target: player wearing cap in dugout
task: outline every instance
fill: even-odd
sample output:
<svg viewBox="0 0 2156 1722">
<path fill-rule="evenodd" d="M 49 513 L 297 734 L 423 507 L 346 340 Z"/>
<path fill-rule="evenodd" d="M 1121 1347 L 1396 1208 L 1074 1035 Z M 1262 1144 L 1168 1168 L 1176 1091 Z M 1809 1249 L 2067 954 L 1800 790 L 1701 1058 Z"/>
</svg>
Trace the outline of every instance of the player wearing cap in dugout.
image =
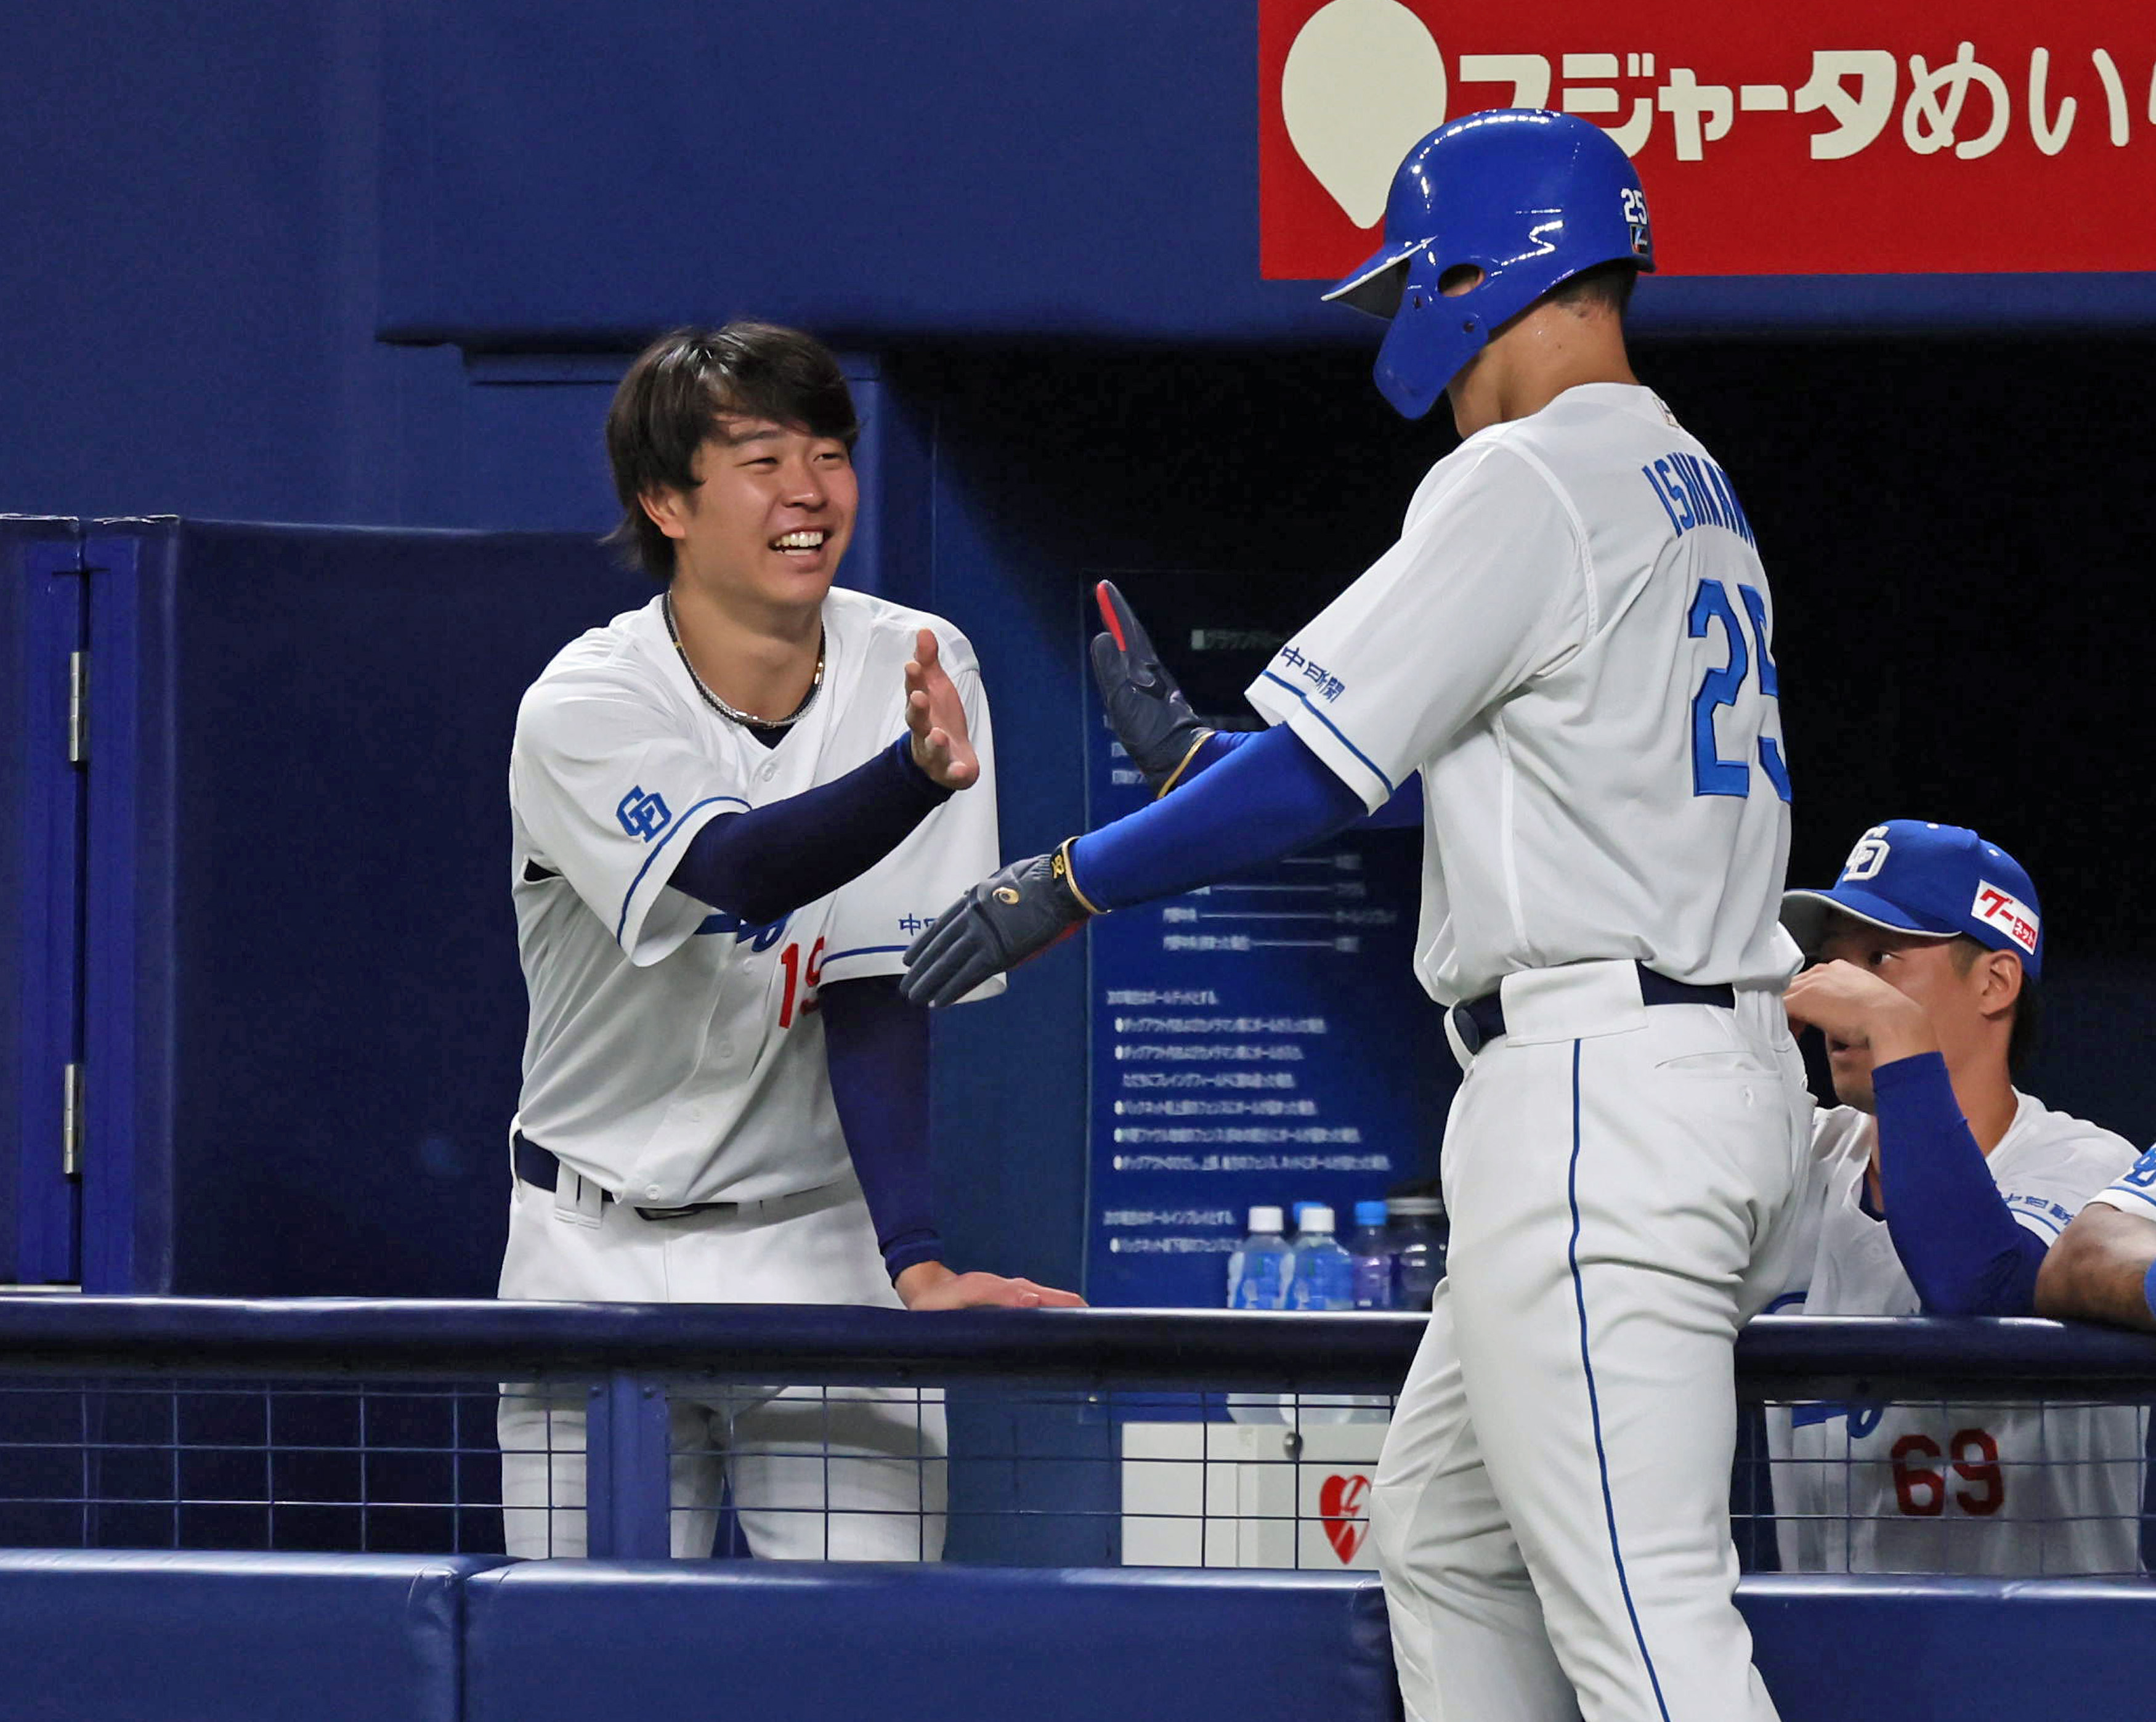
<svg viewBox="0 0 2156 1722">
<path fill-rule="evenodd" d="M 1248 692 L 1270 730 L 1215 736 L 1199 724 L 1117 594 L 1101 592 L 1110 630 L 1094 657 L 1119 738 L 1163 795 L 1140 813 L 1001 871 L 952 905 L 909 954 L 908 995 L 952 1000 L 1097 913 L 1183 891 L 1309 846 L 1383 804 L 1410 773 L 1424 781 L 1426 851 L 1416 966 L 1466 1072 L 1444 1143 L 1450 1265 L 1391 1426 L 1370 1499 L 1404 1708 L 1415 1721 L 1763 1722 L 1775 1713 L 1751 1663 L 1727 1519 L 1737 1329 L 1787 1282 L 1812 1105 L 1779 997 L 1800 956 L 1777 920 L 1788 856 L 1789 775 L 1782 753 L 1770 586 L 1729 476 L 1630 370 L 1621 321 L 1635 274 L 1654 265 L 1646 202 L 1631 166 L 1609 136 L 1575 117 L 1512 109 L 1454 121 L 1419 143 L 1394 178 L 1381 251 L 1332 296 L 1390 321 L 1375 367 L 1380 392 L 1409 419 L 1447 397 L 1463 441 L 1418 487 L 1399 542 L 1283 648 Z"/>
<path fill-rule="evenodd" d="M 1803 1222 L 1811 1238 L 1792 1288 L 1769 1307 L 1815 1315 L 2030 1314 L 2041 1264 L 2077 1211 L 2133 1163 L 2134 1149 L 2115 1133 L 2046 1107 L 2012 1082 L 2034 1046 L 2045 932 L 2029 876 L 2005 851 L 1963 828 L 1902 819 L 1867 830 L 1831 887 L 1787 892 L 1781 919 L 1815 964 L 1796 978 L 1785 999 L 1792 1019 L 1824 1031 L 1839 1106 L 1819 1111 Z M 1774 1408 L 1768 1423 L 1778 1532 L 1785 1570 L 2030 1575 L 2136 1572 L 2143 1415 L 2137 1407 L 1825 1403 Z"/>
</svg>

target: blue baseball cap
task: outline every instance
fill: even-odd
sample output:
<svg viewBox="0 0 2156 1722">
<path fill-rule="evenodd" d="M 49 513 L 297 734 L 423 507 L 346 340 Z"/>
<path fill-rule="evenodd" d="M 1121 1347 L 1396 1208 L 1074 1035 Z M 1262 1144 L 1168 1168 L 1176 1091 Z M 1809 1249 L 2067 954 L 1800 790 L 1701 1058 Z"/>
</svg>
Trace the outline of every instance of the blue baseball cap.
<svg viewBox="0 0 2156 1722">
<path fill-rule="evenodd" d="M 1835 886 L 1821 890 L 1794 890 L 1784 892 L 1779 918 L 1808 956 L 1816 952 L 1831 910 L 1890 930 L 1933 938 L 1970 937 L 1988 948 L 2015 954 L 2030 978 L 2041 978 L 2042 923 L 2038 901 L 2028 874 L 2014 858 L 1969 829 L 1901 819 L 1872 827 L 1858 840 Z"/>
</svg>

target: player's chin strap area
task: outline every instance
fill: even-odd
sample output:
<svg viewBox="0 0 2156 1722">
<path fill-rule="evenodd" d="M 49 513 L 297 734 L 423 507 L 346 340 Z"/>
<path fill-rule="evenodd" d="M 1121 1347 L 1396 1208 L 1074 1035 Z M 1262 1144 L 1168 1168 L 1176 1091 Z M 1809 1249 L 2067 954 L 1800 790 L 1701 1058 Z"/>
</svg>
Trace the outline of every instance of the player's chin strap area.
<svg viewBox="0 0 2156 1722">
<path fill-rule="evenodd" d="M 1529 972 L 1532 976 L 1512 977 L 1516 995 L 1526 990 L 1537 993 L 1537 1016 L 1567 992 L 1574 1006 L 1592 1009 L 1594 993 L 1621 1009 L 1627 1005 L 1706 1005 L 1733 1010 L 1736 993 L 1729 984 L 1702 985 L 1673 980 L 1636 961 L 1630 965 L 1637 978 L 1637 1001 L 1626 998 L 1621 963 L 1570 964 L 1568 969 Z M 1448 1031 L 1464 1065 L 1488 1043 L 1509 1033 L 1502 989 L 1453 1006 L 1447 1017 Z M 1614 1031 L 1631 1025 L 1607 1020 L 1606 1012 L 1602 1021 L 1590 1031 L 1582 1020 L 1573 1023 L 1571 1033 Z M 1564 1038 L 1570 1035 L 1543 1032 L 1547 1024 L 1535 1024 L 1535 1039 Z"/>
</svg>

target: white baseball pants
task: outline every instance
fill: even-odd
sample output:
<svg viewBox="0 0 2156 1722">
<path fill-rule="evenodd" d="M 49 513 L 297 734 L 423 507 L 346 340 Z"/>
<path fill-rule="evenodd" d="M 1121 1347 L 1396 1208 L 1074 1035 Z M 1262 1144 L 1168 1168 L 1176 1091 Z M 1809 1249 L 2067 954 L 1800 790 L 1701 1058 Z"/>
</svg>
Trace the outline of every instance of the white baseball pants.
<svg viewBox="0 0 2156 1722">
<path fill-rule="evenodd" d="M 764 1559 L 940 1560 L 944 1540 L 947 1445 L 941 1393 L 934 1390 L 731 1385 L 673 1395 L 670 1406 L 671 1550 L 676 1557 L 706 1557 L 712 1549 L 723 1488 L 730 1483 L 734 1509 L 753 1555 Z M 510 1299 L 897 1305 L 857 1182 L 678 1219 L 645 1221 L 563 1167 L 557 1191 L 516 1184 L 499 1296 Z M 581 1555 L 586 1552 L 583 1393 L 505 1383 L 498 1411 L 506 1545 L 513 1556 Z"/>
<path fill-rule="evenodd" d="M 1795 1195 L 1809 1144 L 1811 1103 L 1777 995 L 1740 992 L 1735 1010 L 1703 1005 L 1643 1005 L 1630 964 L 1594 963 L 1507 978 L 1502 989 L 1507 1031 L 1470 1060 L 1445 1140 L 1444 1179 L 1452 1228 L 1449 1269 L 1383 1449 L 1371 1512 L 1407 1716 L 1426 1722 L 1773 1722 L 1776 1714 L 1752 1664 L 1749 1632 L 1732 1603 L 1738 1568 L 1727 1518 L 1735 1429 L 1732 1344 L 1738 1326 L 1779 1288 L 1799 1241 Z"/>
</svg>

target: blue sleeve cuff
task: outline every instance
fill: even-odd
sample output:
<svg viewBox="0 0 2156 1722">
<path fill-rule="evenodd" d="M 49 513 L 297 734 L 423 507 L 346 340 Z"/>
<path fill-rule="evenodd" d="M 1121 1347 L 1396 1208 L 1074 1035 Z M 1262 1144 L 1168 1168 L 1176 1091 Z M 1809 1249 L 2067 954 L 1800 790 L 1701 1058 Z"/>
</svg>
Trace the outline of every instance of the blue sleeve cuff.
<svg viewBox="0 0 2156 1722">
<path fill-rule="evenodd" d="M 1883 1103 L 1888 1095 L 1917 1097 L 1921 1103 L 1950 1107 L 1955 1117 L 1959 1118 L 1958 1103 L 1953 1093 L 1951 1079 L 1942 1053 L 1935 1050 L 1875 1066 L 1872 1072 L 1874 1093 Z"/>
<path fill-rule="evenodd" d="M 1239 747 L 1252 738 L 1255 732 L 1215 731 L 1202 743 L 1184 769 L 1179 787 L 1224 759 Z"/>
<path fill-rule="evenodd" d="M 936 1232 L 929 1231 L 894 1238 L 880 1245 L 887 1272 L 894 1283 L 902 1272 L 914 1266 L 942 1261 L 945 1254 L 944 1242 Z"/>
<path fill-rule="evenodd" d="M 2156 1318 L 2156 1262 L 2153 1262 L 2144 1278 L 2144 1302 L 2148 1304 L 2153 1318 Z"/>
</svg>

